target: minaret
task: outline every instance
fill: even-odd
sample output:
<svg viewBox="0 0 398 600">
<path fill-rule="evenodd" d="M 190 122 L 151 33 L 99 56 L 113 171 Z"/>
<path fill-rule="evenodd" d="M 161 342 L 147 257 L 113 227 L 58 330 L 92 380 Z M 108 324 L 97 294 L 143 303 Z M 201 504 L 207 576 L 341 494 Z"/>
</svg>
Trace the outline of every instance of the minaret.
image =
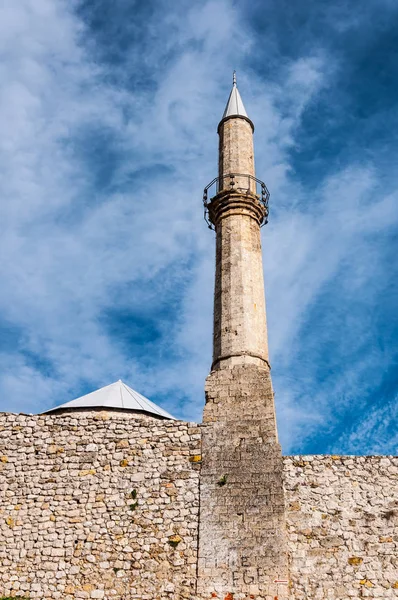
<svg viewBox="0 0 398 600">
<path fill-rule="evenodd" d="M 219 139 L 219 174 L 217 194 L 208 205 L 209 217 L 216 230 L 217 239 L 214 320 L 213 368 L 222 368 L 234 364 L 253 364 L 269 367 L 260 228 L 267 218 L 268 193 L 264 184 L 255 178 L 253 138 L 254 125 L 248 117 L 236 84 L 236 76 L 234 72 L 233 85 L 223 117 L 218 127 Z"/>
<path fill-rule="evenodd" d="M 254 126 L 247 114 L 237 87 L 235 72 L 232 89 L 222 118 L 218 126 L 219 142 L 219 176 L 204 190 L 205 217 L 209 225 L 216 233 L 216 272 L 214 306 L 213 360 L 210 374 L 207 379 L 203 429 L 197 598 L 243 599 L 270 600 L 288 598 L 288 576 L 285 531 L 282 455 L 278 441 L 268 351 L 260 229 L 268 217 L 268 191 L 264 183 L 255 178 L 253 141 Z"/>
</svg>

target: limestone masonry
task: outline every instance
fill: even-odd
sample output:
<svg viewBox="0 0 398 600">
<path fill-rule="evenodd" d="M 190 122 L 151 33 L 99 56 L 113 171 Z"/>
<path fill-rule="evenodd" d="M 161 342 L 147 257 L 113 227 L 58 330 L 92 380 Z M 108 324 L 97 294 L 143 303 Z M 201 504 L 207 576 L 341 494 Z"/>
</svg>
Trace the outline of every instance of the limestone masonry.
<svg viewBox="0 0 398 600">
<path fill-rule="evenodd" d="M 2 415 L 0 419 L 0 489 L 1 493 L 0 528 L 0 596 L 16 594 L 32 598 L 105 598 L 154 600 L 158 598 L 191 598 L 195 589 L 198 526 L 200 433 L 198 426 L 177 421 L 165 421 L 123 412 L 89 410 L 70 414 L 49 416 Z"/>
<path fill-rule="evenodd" d="M 0 415 L 0 596 L 15 595 L 33 598 L 91 598 L 144 600 L 196 598 L 196 585 L 201 434 L 206 427 L 111 411 L 90 411 L 73 414 L 46 416 Z M 283 466 L 290 574 L 289 599 L 294 600 L 312 599 L 398 598 L 398 501 L 398 457 L 295 456 L 283 458 Z M 230 513 L 231 528 L 238 516 L 228 507 L 261 508 L 272 474 L 266 473 L 261 456 L 255 498 L 252 482 L 246 495 L 234 496 L 225 506 L 225 528 Z M 216 463 L 214 483 L 226 500 L 229 484 L 217 486 L 221 470 Z M 243 537 L 236 540 L 237 549 L 241 542 L 243 552 L 248 550 Z M 219 545 L 221 538 L 213 538 L 209 530 L 209 544 Z M 249 581 L 251 564 L 247 564 L 245 578 Z M 225 569 L 225 580 L 230 577 L 230 569 Z"/>
<path fill-rule="evenodd" d="M 205 220 L 216 233 L 213 358 L 206 384 L 203 424 L 181 422 L 120 381 L 40 415 L 0 414 L 0 600 L 16 596 L 33 599 L 176 600 L 337 600 L 398 598 L 398 457 L 308 456 L 283 457 L 278 440 L 268 349 L 260 228 L 268 220 L 268 191 L 264 183 L 255 178 L 253 140 L 254 127 L 245 110 L 234 77 L 232 90 L 219 128 L 219 175 L 204 191 Z"/>
<path fill-rule="evenodd" d="M 285 495 L 291 587 L 290 598 L 295 600 L 320 599 L 346 600 L 354 598 L 398 598 L 398 457 L 368 456 L 295 456 L 284 458 Z"/>
</svg>

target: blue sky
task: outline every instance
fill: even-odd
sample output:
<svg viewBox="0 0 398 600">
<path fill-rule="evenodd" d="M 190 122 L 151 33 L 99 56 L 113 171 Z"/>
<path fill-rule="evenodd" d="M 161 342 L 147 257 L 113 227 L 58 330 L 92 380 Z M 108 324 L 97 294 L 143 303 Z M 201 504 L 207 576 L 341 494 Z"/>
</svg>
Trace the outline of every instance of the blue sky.
<svg viewBox="0 0 398 600">
<path fill-rule="evenodd" d="M 249 115 L 255 123 L 256 171 L 271 190 L 270 223 L 262 230 L 272 372 L 283 453 L 397 453 L 398 336 L 397 285 L 398 188 L 397 160 L 398 90 L 397 3 L 392 0 L 288 2 L 284 0 L 173 0 L 21 0 L 2 5 L 0 24 L 1 65 L 0 212 L 0 411 L 38 412 L 120 379 L 182 418 L 201 420 L 204 380 L 210 368 L 214 255 L 214 234 L 205 227 L 201 205 L 202 189 L 217 173 L 217 126 L 229 93 L 233 68 Z"/>
</svg>

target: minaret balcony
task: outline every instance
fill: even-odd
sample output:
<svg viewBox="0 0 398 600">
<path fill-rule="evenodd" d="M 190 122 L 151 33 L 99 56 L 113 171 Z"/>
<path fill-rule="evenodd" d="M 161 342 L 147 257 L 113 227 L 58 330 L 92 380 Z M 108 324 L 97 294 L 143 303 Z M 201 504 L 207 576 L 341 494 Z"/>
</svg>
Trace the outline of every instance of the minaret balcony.
<svg viewBox="0 0 398 600">
<path fill-rule="evenodd" d="M 239 203 L 248 207 L 252 206 L 256 214 L 261 227 L 268 222 L 270 193 L 264 182 L 249 174 L 243 174 L 231 173 L 226 175 L 217 177 L 210 182 L 204 189 L 203 197 L 204 211 L 204 217 L 207 224 L 210 229 L 215 229 L 215 218 L 229 206 L 233 199 L 235 204 Z"/>
</svg>

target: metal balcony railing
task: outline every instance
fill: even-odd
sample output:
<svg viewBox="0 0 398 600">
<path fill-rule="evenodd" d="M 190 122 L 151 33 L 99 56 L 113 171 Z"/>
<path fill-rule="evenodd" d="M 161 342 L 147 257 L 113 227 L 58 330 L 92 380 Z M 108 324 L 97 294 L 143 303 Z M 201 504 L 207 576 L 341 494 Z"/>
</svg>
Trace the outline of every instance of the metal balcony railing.
<svg viewBox="0 0 398 600">
<path fill-rule="evenodd" d="M 242 174 L 232 173 L 213 179 L 204 189 L 203 197 L 204 211 L 204 218 L 210 229 L 215 229 L 209 219 L 209 214 L 208 207 L 212 199 L 219 193 L 225 190 L 235 191 L 245 194 L 250 193 L 256 195 L 259 200 L 263 205 L 265 209 L 265 214 L 264 219 L 261 225 L 262 226 L 268 223 L 269 203 L 270 192 L 264 182 L 249 174 Z"/>
</svg>

